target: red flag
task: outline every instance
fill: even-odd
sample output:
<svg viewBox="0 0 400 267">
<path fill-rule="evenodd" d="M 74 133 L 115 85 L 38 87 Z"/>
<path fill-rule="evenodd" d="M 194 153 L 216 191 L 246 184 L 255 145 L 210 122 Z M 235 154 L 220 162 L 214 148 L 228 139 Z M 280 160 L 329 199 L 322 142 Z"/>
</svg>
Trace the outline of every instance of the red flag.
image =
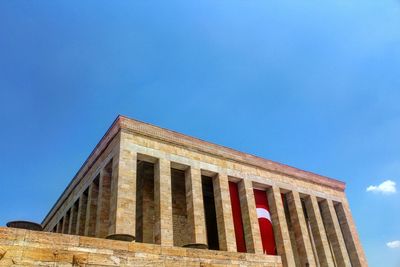
<svg viewBox="0 0 400 267">
<path fill-rule="evenodd" d="M 229 182 L 229 187 L 230 195 L 232 210 L 233 219 L 235 234 L 237 249 L 238 252 L 244 252 L 248 251 L 246 249 L 244 233 L 242 219 L 242 218 L 239 195 L 238 190 L 238 186 L 237 184 L 233 182 Z"/>
<path fill-rule="evenodd" d="M 258 219 L 259 223 L 260 231 L 264 253 L 270 255 L 276 255 L 276 248 L 273 230 L 269 207 L 268 202 L 266 191 L 259 190 L 254 188 L 254 193 L 256 205 Z"/>
</svg>

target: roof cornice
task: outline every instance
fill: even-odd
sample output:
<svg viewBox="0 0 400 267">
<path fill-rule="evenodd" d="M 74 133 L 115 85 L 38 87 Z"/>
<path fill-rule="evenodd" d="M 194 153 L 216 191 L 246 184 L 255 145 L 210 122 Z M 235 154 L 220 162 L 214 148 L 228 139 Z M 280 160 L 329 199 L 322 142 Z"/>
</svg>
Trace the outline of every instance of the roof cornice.
<svg viewBox="0 0 400 267">
<path fill-rule="evenodd" d="M 141 135 L 146 136 L 176 145 L 184 147 L 190 150 L 208 154 L 228 160 L 230 160 L 252 166 L 276 173 L 287 175 L 297 179 L 325 186 L 340 191 L 344 191 L 345 187 L 345 183 L 341 181 L 299 169 L 280 163 L 269 160 L 256 156 L 238 151 L 224 146 L 219 145 L 196 138 L 156 126 L 120 115 L 117 120 L 120 128 Z"/>
</svg>

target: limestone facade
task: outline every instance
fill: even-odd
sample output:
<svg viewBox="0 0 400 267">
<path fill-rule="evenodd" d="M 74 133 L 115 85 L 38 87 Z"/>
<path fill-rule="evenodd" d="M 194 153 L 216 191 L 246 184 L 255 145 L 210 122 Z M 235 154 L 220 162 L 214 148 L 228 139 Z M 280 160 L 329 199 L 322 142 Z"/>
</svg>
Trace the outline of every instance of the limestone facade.
<svg viewBox="0 0 400 267">
<path fill-rule="evenodd" d="M 260 266 L 281 267 L 281 261 L 279 257 L 222 251 L 213 251 L 188 248 L 165 246 L 134 242 L 117 241 L 83 236 L 41 232 L 0 227 L 0 266 L 41 266 L 58 267 L 115 266 L 125 266 L 146 267 L 150 266 L 173 267 L 187 266 L 192 267 L 206 267 L 245 266 L 256 267 Z"/>
<path fill-rule="evenodd" d="M 249 260 L 247 265 L 268 266 L 367 266 L 367 262 L 362 248 L 344 191 L 345 186 L 343 182 L 267 160 L 121 116 L 119 116 L 112 125 L 42 222 L 45 231 L 72 235 L 102 238 L 114 234 L 128 234 L 136 237 L 136 242 L 129 245 L 138 248 L 151 246 L 152 253 L 162 255 L 167 250 L 187 255 L 198 249 L 182 248 L 188 244 L 206 244 L 210 249 L 201 251 L 209 264 L 217 264 L 222 256 L 224 266 L 233 265 L 239 259 L 245 259 L 239 265 L 246 265 L 246 255 L 253 255 L 257 262 Z M 253 188 L 265 190 L 268 200 L 276 245 L 277 255 L 263 255 L 263 251 L 253 192 Z M 228 182 L 234 182 L 238 185 L 241 210 L 247 253 L 237 253 Z M 216 223 L 211 223 L 205 218 L 211 218 Z"/>
</svg>

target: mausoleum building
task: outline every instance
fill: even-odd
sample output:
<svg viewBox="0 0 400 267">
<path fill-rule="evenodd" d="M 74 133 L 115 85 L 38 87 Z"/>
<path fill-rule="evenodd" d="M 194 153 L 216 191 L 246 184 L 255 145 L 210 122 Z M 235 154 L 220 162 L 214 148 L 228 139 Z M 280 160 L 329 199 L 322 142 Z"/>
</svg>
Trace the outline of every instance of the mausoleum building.
<svg viewBox="0 0 400 267">
<path fill-rule="evenodd" d="M 80 248 L 88 240 L 98 240 L 91 242 L 91 249 L 97 249 L 96 242 L 109 251 L 119 265 L 195 266 L 368 266 L 345 193 L 345 184 L 340 181 L 227 148 L 119 115 L 44 219 L 42 225 L 47 235 L 57 238 L 61 234 L 75 236 L 65 242 L 70 250 L 82 255 Z M 131 238 L 132 242 L 110 240 L 123 236 Z M 90 265 L 90 253 L 97 253 L 91 250 L 83 261 Z M 124 246 L 124 250 L 114 244 Z M 79 262 L 75 254 L 74 261 Z"/>
</svg>

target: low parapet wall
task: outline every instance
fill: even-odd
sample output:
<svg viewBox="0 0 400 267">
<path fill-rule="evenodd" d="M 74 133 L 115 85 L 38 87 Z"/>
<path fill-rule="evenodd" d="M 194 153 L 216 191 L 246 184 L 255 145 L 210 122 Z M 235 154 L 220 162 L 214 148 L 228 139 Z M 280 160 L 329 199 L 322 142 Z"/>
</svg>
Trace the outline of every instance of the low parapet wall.
<svg viewBox="0 0 400 267">
<path fill-rule="evenodd" d="M 0 227 L 0 266 L 266 266 L 281 267 L 282 265 L 280 256 L 257 255 L 248 253 L 238 253 L 219 251 L 195 249 L 175 247 L 166 247 L 158 245 L 110 240 L 88 237 L 42 232 Z"/>
</svg>

